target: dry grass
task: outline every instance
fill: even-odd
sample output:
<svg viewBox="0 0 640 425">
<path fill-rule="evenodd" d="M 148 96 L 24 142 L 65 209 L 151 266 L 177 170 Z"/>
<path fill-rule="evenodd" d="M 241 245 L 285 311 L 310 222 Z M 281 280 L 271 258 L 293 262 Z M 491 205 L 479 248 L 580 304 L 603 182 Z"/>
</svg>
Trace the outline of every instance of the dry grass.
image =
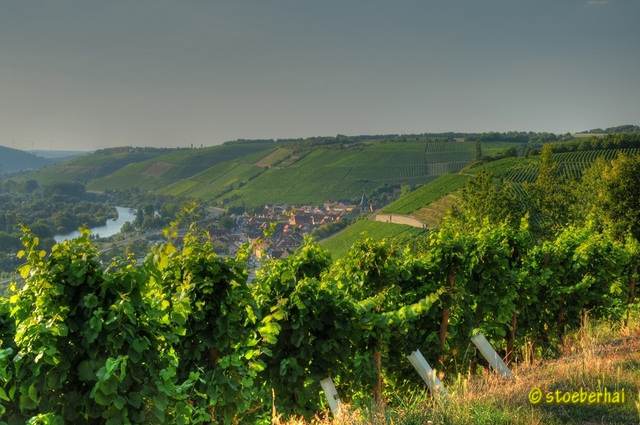
<svg viewBox="0 0 640 425">
<path fill-rule="evenodd" d="M 607 325 L 592 325 L 587 322 L 579 333 L 567 338 L 563 347 L 564 356 L 559 359 L 512 366 L 515 380 L 505 380 L 486 370 L 474 377 L 460 376 L 455 379 L 444 379 L 450 395 L 447 399 L 434 399 L 422 391 L 399 397 L 386 408 L 342 406 L 340 416 L 333 418 L 326 412 L 309 422 L 299 419 L 284 421 L 278 418 L 273 421 L 278 425 L 330 425 L 334 424 L 355 425 L 372 424 L 376 425 L 451 424 L 519 424 L 526 425 L 549 424 L 640 424 L 640 328 L 636 320 L 630 327 L 616 330 Z M 529 393 L 534 387 L 541 389 L 543 394 L 556 391 L 571 392 L 582 390 L 586 392 L 609 391 L 625 391 L 625 402 L 620 404 L 549 404 L 544 401 L 534 406 L 529 400 Z"/>
</svg>

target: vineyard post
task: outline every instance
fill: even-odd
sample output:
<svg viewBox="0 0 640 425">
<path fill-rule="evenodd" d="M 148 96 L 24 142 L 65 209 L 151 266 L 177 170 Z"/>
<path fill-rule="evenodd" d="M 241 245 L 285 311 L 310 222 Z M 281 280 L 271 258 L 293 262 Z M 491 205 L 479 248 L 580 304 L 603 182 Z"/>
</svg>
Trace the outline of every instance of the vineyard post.
<svg viewBox="0 0 640 425">
<path fill-rule="evenodd" d="M 450 311 L 451 307 L 448 306 L 443 309 L 442 319 L 440 329 L 440 336 L 441 350 L 440 361 L 443 362 L 444 360 L 444 354 L 446 338 L 447 334 Z M 456 271 L 452 262 L 450 265 L 450 271 L 448 275 L 449 289 L 447 295 L 450 300 L 453 295 L 454 286 Z"/>
<path fill-rule="evenodd" d="M 332 413 L 335 417 L 337 415 L 340 407 L 340 400 L 336 389 L 331 377 L 328 377 L 320 381 L 321 386 L 329 404 Z"/>
<path fill-rule="evenodd" d="M 382 347 L 383 343 L 382 336 L 380 336 L 374 349 L 373 354 L 373 358 L 376 369 L 377 378 L 373 393 L 375 402 L 379 404 L 383 402 L 382 393 L 383 380 L 382 373 Z"/>
<path fill-rule="evenodd" d="M 419 350 L 415 350 L 411 355 L 407 356 L 413 366 L 428 386 L 433 393 L 439 393 L 440 395 L 447 396 L 448 394 L 438 377 Z"/>
<path fill-rule="evenodd" d="M 510 370 L 491 345 L 487 340 L 482 333 L 479 332 L 478 334 L 471 338 L 471 340 L 481 353 L 486 360 L 490 363 L 494 370 L 504 377 L 512 379 L 514 377 Z"/>
<path fill-rule="evenodd" d="M 636 282 L 638 270 L 638 264 L 634 264 L 632 277 L 630 281 L 630 288 L 629 297 L 627 303 L 627 312 L 626 317 L 624 321 L 624 327 L 628 326 L 628 323 L 630 315 L 630 307 L 634 300 Z"/>
<path fill-rule="evenodd" d="M 514 357 L 515 341 L 516 330 L 517 320 L 517 313 L 514 312 L 512 319 L 511 328 L 509 332 L 509 338 L 507 342 L 506 362 L 511 363 Z"/>
</svg>

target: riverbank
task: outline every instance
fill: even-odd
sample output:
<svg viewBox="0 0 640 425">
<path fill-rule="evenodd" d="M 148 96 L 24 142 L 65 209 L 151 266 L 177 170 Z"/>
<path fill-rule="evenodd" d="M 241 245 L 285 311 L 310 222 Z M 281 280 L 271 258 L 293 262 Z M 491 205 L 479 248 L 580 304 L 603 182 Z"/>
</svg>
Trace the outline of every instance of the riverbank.
<svg viewBox="0 0 640 425">
<path fill-rule="evenodd" d="M 97 226 L 89 229 L 93 235 L 98 235 L 101 237 L 108 237 L 119 233 L 123 225 L 127 222 L 133 222 L 135 219 L 135 210 L 131 210 L 130 208 L 115 206 L 119 216 L 114 220 L 108 220 L 104 226 Z M 80 232 L 77 230 L 61 235 L 54 235 L 55 242 L 58 243 L 75 238 L 80 236 Z"/>
</svg>

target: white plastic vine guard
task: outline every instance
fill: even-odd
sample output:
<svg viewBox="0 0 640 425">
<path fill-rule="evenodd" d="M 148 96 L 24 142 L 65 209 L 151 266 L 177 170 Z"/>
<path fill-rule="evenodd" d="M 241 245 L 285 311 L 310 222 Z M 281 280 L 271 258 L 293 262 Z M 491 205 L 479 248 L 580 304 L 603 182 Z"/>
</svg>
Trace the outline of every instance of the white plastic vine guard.
<svg viewBox="0 0 640 425">
<path fill-rule="evenodd" d="M 338 412 L 340 405 L 340 400 L 336 389 L 332 379 L 329 377 L 320 381 L 320 384 L 327 399 L 332 413 L 335 416 Z"/>
<path fill-rule="evenodd" d="M 413 366 L 428 386 L 433 393 L 439 393 L 440 395 L 447 396 L 448 394 L 441 382 L 436 375 L 436 374 L 430 366 L 419 350 L 415 350 L 411 355 L 407 356 Z"/>
<path fill-rule="evenodd" d="M 511 371 L 484 336 L 482 333 L 478 333 L 477 335 L 471 338 L 472 343 L 476 346 L 483 356 L 499 374 L 506 378 L 513 379 L 514 377 Z"/>
</svg>

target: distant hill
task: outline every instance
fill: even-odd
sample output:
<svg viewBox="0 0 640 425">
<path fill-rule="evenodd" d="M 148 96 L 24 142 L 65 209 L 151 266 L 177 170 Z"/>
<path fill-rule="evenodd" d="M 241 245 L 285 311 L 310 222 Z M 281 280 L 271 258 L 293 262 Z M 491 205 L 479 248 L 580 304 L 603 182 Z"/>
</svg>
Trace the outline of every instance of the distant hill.
<svg viewBox="0 0 640 425">
<path fill-rule="evenodd" d="M 401 185 L 418 186 L 431 181 L 444 174 L 463 169 L 476 156 L 476 142 L 463 139 L 425 137 L 421 135 L 400 137 L 392 136 L 349 137 L 343 136 L 297 140 L 241 140 L 199 149 L 164 150 L 155 148 L 133 148 L 105 149 L 27 174 L 22 178 L 35 180 L 42 184 L 57 181 L 70 181 L 83 183 L 91 191 L 135 188 L 183 198 L 192 198 L 219 205 L 252 207 L 268 203 L 309 204 L 320 204 L 327 200 L 352 200 L 360 198 L 363 190 L 368 193 L 386 185 Z M 482 142 L 482 150 L 487 155 L 514 147 L 524 147 L 523 143 L 508 141 L 487 141 Z"/>
<path fill-rule="evenodd" d="M 135 161 L 108 174 L 94 180 L 87 185 L 88 190 L 99 190 L 137 187 L 141 189 L 161 191 L 169 185 L 186 180 L 197 174 L 224 164 L 228 165 L 240 160 L 245 164 L 251 164 L 259 160 L 268 153 L 276 149 L 276 144 L 272 141 L 257 141 L 255 142 L 248 142 L 226 143 L 222 145 L 204 148 L 180 150 L 140 161 Z M 186 197 L 195 197 L 189 194 L 181 194 Z M 212 192 L 209 197 L 213 196 Z"/>
<path fill-rule="evenodd" d="M 24 176 L 24 178 L 36 180 L 40 185 L 59 181 L 76 182 L 87 184 L 94 180 L 107 176 L 130 164 L 143 162 L 166 154 L 176 149 L 145 148 L 119 147 L 115 148 L 104 149 L 65 161 L 57 160 L 51 162 L 55 165 L 39 169 Z M 126 183 L 125 187 L 135 184 L 135 180 Z"/>
<path fill-rule="evenodd" d="M 0 175 L 16 172 L 30 170 L 34 170 L 54 164 L 59 161 L 45 158 L 20 150 L 9 148 L 4 146 L 0 146 Z"/>
<path fill-rule="evenodd" d="M 450 139 L 430 139 L 418 137 L 411 140 L 369 140 L 365 142 L 353 141 L 319 144 L 304 142 L 282 144 L 276 143 L 273 148 L 248 157 L 240 157 L 233 161 L 220 163 L 204 171 L 161 188 L 158 192 L 169 195 L 192 197 L 203 200 L 214 200 L 221 205 L 252 206 L 270 203 L 307 204 L 318 205 L 327 200 L 360 199 L 363 189 L 367 194 L 384 185 L 405 185 L 416 186 L 429 182 L 446 173 L 461 170 L 475 157 L 475 142 L 458 141 Z M 506 142 L 489 142 L 482 145 L 487 153 L 503 150 L 518 144 Z"/>
<path fill-rule="evenodd" d="M 575 134 L 604 134 L 627 133 L 640 133 L 640 126 L 634 125 L 623 125 L 619 126 L 611 127 L 604 129 L 598 128 L 590 130 L 583 131 Z"/>
</svg>

